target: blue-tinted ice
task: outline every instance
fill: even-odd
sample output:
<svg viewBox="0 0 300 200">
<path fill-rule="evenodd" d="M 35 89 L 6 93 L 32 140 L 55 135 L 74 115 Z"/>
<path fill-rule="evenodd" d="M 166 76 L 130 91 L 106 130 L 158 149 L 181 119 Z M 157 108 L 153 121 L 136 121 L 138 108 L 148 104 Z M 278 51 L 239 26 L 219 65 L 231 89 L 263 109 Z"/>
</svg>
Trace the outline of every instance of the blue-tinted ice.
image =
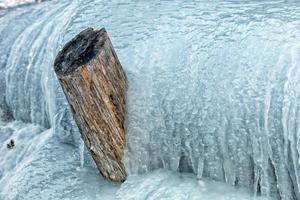
<svg viewBox="0 0 300 200">
<path fill-rule="evenodd" d="M 193 1 L 176 0 L 171 2 L 163 1 L 148 1 L 54 0 L 32 5 L 0 10 L 0 113 L 2 121 L 0 131 L 0 199 L 165 199 L 248 199 L 259 195 L 270 196 L 274 199 L 295 200 L 300 199 L 300 63 L 300 3 L 296 1 Z M 126 127 L 127 148 L 124 161 L 129 175 L 128 181 L 121 185 L 108 182 L 102 179 L 84 147 L 62 91 L 53 70 L 54 58 L 63 45 L 80 31 L 88 26 L 96 28 L 106 27 L 129 81 L 127 122 Z M 9 151 L 5 145 L 12 138 L 17 145 Z M 186 172 L 180 174 L 173 171 Z M 5 119 L 12 120 L 9 124 Z"/>
</svg>

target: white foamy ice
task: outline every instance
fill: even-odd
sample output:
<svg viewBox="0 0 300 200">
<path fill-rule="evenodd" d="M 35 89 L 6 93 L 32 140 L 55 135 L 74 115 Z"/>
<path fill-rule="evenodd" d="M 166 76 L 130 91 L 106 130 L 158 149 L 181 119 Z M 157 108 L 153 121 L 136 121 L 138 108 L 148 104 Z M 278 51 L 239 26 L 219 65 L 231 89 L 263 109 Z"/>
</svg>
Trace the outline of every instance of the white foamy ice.
<svg viewBox="0 0 300 200">
<path fill-rule="evenodd" d="M 6 8 L 11 7 L 24 4 L 28 3 L 41 2 L 41 0 L 1 0 L 0 3 L 0 9 L 1 7 Z"/>
</svg>

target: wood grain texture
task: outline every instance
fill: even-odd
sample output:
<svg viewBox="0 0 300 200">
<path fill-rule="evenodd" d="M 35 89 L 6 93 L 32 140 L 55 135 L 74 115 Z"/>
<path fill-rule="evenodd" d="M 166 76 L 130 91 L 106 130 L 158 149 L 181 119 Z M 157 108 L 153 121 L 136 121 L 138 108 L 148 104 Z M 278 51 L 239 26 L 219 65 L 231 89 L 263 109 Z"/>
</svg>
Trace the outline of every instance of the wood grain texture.
<svg viewBox="0 0 300 200">
<path fill-rule="evenodd" d="M 56 58 L 54 66 L 55 71 L 72 110 L 74 118 L 78 126 L 85 144 L 90 151 L 102 175 L 110 180 L 117 181 L 124 181 L 127 175 L 122 160 L 125 146 L 124 117 L 126 109 L 125 105 L 125 101 L 127 86 L 126 76 L 118 59 L 108 35 L 105 29 L 95 30 L 88 28 L 81 32 L 73 39 L 64 46 L 63 50 L 59 52 Z"/>
</svg>

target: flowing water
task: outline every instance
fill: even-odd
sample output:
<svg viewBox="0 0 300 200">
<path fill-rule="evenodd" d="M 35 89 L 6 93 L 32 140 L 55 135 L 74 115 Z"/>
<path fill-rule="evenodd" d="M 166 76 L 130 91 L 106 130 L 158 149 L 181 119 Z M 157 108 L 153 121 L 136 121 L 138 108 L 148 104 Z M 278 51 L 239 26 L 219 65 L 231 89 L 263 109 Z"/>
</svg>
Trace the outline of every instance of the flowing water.
<svg viewBox="0 0 300 200">
<path fill-rule="evenodd" d="M 263 198 L 290 200 L 300 200 L 300 39 L 300 1 L 187 1 L 181 0 L 169 1 L 121 1 L 84 0 L 64 1 L 53 0 L 40 3 L 0 10 L 0 200 L 43 199 L 185 199 L 244 199 Z M 128 108 L 126 126 L 127 147 L 124 160 L 129 177 L 125 183 L 119 184 L 106 181 L 100 176 L 91 158 L 85 149 L 65 98 L 53 70 L 53 62 L 56 55 L 65 43 L 86 27 L 106 28 L 129 80 L 129 88 L 127 96 Z M 8 150 L 6 145 L 11 139 L 15 139 L 15 148 Z"/>
</svg>

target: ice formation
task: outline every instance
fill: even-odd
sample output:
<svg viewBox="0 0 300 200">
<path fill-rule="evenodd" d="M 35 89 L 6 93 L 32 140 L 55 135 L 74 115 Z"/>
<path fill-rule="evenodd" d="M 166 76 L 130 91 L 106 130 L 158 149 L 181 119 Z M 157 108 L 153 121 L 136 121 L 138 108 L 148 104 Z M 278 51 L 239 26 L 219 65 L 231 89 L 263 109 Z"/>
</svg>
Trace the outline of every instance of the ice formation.
<svg viewBox="0 0 300 200">
<path fill-rule="evenodd" d="M 41 2 L 41 0 L 0 0 L 0 8 L 7 8 L 15 6 L 23 5 L 25 4 L 34 3 Z"/>
<path fill-rule="evenodd" d="M 299 105 L 300 83 L 300 3 L 295 1 L 280 2 L 268 1 L 198 1 L 194 2 L 178 0 L 172 2 L 73 0 L 60 1 L 54 0 L 20 7 L 0 10 L 0 112 L 2 121 L 0 131 L 0 199 L 32 199 L 44 191 L 44 199 L 84 199 L 135 198 L 129 196 L 143 183 L 145 193 L 135 199 L 154 199 L 169 194 L 169 199 L 179 199 L 185 191 L 211 199 L 199 190 L 172 185 L 173 180 L 180 185 L 180 175 L 165 170 L 150 172 L 163 167 L 168 170 L 193 173 L 198 179 L 213 180 L 248 189 L 255 195 L 269 196 L 275 199 L 300 200 L 300 109 Z M 105 27 L 109 33 L 120 60 L 127 74 L 129 82 L 126 130 L 127 148 L 124 161 L 130 175 L 129 180 L 122 185 L 108 183 L 100 178 L 89 156 L 85 152 L 64 96 L 53 71 L 53 59 L 64 43 L 88 26 L 98 28 Z M 195 188 L 197 180 L 188 176 L 181 181 Z M 5 145 L 13 137 L 17 143 L 14 149 L 8 151 Z M 136 175 L 149 171 L 149 175 Z"/>
</svg>

